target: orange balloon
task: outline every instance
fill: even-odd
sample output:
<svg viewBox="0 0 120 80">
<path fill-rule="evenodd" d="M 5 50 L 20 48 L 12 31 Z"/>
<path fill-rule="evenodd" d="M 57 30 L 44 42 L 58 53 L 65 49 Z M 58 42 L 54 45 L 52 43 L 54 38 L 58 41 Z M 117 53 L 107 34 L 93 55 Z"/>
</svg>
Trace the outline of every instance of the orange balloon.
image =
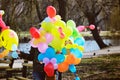
<svg viewBox="0 0 120 80">
<path fill-rule="evenodd" d="M 80 63 L 81 62 L 81 58 L 75 58 L 74 65 L 76 65 Z"/>
<path fill-rule="evenodd" d="M 0 52 L 0 58 L 2 58 L 6 56 L 7 54 L 8 56 L 9 51 L 8 50 L 4 50 L 1 54 Z"/>
<path fill-rule="evenodd" d="M 58 64 L 58 71 L 60 72 L 64 72 L 68 70 L 69 65 L 67 63 L 63 62 L 63 63 Z"/>
<path fill-rule="evenodd" d="M 75 61 L 75 56 L 72 54 L 70 54 L 66 57 L 65 62 L 68 64 L 73 64 Z"/>
</svg>

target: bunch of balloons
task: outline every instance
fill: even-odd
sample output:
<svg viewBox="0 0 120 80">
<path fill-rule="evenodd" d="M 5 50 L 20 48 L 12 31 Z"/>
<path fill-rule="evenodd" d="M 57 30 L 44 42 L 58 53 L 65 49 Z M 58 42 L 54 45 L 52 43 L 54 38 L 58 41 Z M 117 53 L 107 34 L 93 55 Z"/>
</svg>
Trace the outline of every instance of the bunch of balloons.
<svg viewBox="0 0 120 80">
<path fill-rule="evenodd" d="M 41 22 L 41 27 L 38 29 L 34 27 L 31 27 L 30 29 L 30 33 L 32 37 L 31 44 L 32 47 L 38 48 L 38 49 L 41 54 L 38 55 L 38 60 L 43 62 L 44 64 L 45 62 L 44 70 L 48 76 L 53 76 L 54 74 L 54 70 L 58 70 L 60 72 L 67 72 L 65 71 L 69 70 L 73 73 L 76 74 L 76 69 L 75 65 L 79 64 L 83 55 L 85 41 L 83 37 L 81 35 L 76 27 L 76 25 L 74 21 L 73 20 L 69 20 L 66 22 L 65 22 L 62 20 L 60 15 L 56 15 L 56 9 L 52 6 L 48 6 L 46 11 L 48 16 Z M 76 76 L 76 80 L 79 80 L 79 78 L 80 77 Z"/>
<path fill-rule="evenodd" d="M 12 56 L 13 58 L 17 58 L 18 56 L 17 52 L 16 52 L 18 45 L 18 37 L 16 33 L 16 32 L 9 28 L 11 27 L 7 26 L 6 25 L 2 19 L 2 14 L 3 16 L 4 12 L 3 10 L 0 10 L 0 26 L 1 30 L 0 35 L 0 47 L 6 48 L 4 49 L 5 50 L 0 53 L 0 58 L 2 58 L 8 55 L 8 53 L 12 51 Z"/>
</svg>

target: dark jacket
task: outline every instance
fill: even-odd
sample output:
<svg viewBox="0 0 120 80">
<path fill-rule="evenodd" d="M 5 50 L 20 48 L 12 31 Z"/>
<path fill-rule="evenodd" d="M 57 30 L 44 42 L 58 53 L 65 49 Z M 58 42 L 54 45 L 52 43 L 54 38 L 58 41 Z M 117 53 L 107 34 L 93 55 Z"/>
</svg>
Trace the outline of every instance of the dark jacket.
<svg viewBox="0 0 120 80">
<path fill-rule="evenodd" d="M 37 48 L 35 48 L 31 47 L 30 54 L 24 53 L 25 52 L 20 52 L 19 57 L 25 59 L 32 61 L 33 61 L 33 71 L 39 72 L 40 71 L 44 71 L 44 64 L 40 64 L 40 62 L 38 60 L 38 56 L 40 53 Z"/>
</svg>

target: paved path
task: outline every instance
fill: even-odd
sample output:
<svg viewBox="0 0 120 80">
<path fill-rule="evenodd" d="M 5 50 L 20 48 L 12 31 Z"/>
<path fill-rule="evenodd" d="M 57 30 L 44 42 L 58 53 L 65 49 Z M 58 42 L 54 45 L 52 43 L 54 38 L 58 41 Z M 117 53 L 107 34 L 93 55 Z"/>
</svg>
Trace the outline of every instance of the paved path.
<svg viewBox="0 0 120 80">
<path fill-rule="evenodd" d="M 102 55 L 109 54 L 120 53 L 120 46 L 113 46 L 103 49 L 90 52 L 84 52 L 83 54 L 83 58 L 89 58 Z"/>
</svg>

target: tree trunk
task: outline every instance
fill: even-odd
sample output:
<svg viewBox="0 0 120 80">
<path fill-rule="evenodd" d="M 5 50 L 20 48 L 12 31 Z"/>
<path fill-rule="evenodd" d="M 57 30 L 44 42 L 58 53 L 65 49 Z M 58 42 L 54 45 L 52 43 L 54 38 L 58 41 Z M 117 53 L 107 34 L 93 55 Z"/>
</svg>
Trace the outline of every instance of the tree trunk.
<svg viewBox="0 0 120 80">
<path fill-rule="evenodd" d="M 96 23 L 95 24 L 95 19 L 94 14 L 90 13 L 92 14 L 89 13 L 85 15 L 87 16 L 90 26 L 91 24 L 95 25 L 95 29 L 94 30 L 90 30 L 92 31 L 92 36 L 93 34 L 94 39 L 97 43 L 100 49 L 107 47 L 109 46 L 105 44 L 99 34 Z"/>
<path fill-rule="evenodd" d="M 39 4 L 37 0 L 34 0 L 34 2 L 36 6 L 37 15 L 39 19 L 40 23 L 42 21 L 42 17 L 40 11 Z"/>
<path fill-rule="evenodd" d="M 98 30 L 97 29 L 97 25 L 94 30 L 90 30 L 92 31 L 92 36 L 93 34 L 94 39 L 97 43 L 100 48 L 101 49 L 107 47 L 108 47 L 103 41 L 99 34 Z"/>
<path fill-rule="evenodd" d="M 59 6 L 59 14 L 62 18 L 63 21 L 66 21 L 66 1 L 64 0 L 58 0 Z"/>
</svg>

